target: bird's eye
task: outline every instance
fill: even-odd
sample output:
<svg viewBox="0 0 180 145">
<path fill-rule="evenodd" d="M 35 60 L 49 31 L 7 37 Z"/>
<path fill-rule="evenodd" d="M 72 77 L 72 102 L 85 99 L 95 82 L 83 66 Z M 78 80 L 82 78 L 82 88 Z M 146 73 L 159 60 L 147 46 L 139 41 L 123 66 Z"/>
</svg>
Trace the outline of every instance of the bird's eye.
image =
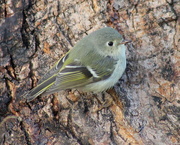
<svg viewBox="0 0 180 145">
<path fill-rule="evenodd" d="M 110 46 L 113 46 L 113 42 L 111 41 L 107 43 L 109 47 Z"/>
</svg>

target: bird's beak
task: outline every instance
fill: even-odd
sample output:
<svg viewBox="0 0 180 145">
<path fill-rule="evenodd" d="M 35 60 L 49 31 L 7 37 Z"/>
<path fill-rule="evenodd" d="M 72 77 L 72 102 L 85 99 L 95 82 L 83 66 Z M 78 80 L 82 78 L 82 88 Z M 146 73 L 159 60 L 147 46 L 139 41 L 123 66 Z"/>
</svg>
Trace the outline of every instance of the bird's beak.
<svg viewBox="0 0 180 145">
<path fill-rule="evenodd" d="M 118 44 L 126 44 L 132 42 L 128 40 L 124 40 L 120 43 Z"/>
</svg>

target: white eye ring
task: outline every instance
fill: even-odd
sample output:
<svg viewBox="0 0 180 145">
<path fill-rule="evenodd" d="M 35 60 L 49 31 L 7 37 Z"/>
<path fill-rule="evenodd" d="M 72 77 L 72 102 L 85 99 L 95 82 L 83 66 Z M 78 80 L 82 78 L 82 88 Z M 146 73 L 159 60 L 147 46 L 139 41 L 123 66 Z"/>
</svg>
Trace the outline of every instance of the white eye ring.
<svg viewBox="0 0 180 145">
<path fill-rule="evenodd" d="M 113 46 L 114 44 L 114 42 L 112 41 L 110 41 L 108 42 L 107 43 L 108 46 Z"/>
</svg>

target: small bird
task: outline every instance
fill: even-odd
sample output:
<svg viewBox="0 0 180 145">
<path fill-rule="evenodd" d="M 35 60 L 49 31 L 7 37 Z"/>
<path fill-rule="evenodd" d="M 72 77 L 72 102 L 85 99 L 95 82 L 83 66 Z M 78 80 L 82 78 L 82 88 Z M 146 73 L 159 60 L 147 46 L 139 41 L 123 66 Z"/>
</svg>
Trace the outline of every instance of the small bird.
<svg viewBox="0 0 180 145">
<path fill-rule="evenodd" d="M 119 79 L 122 75 L 125 70 L 126 66 L 126 57 L 125 52 L 126 48 L 125 44 L 129 42 L 123 39 L 122 35 L 120 34 L 114 29 L 110 27 L 105 27 L 93 32 L 82 39 L 76 44 L 72 50 L 71 50 L 65 55 L 60 59 L 55 64 L 42 78 L 39 82 L 37 86 L 31 90 L 24 96 L 27 102 L 29 102 L 37 97 L 42 94 L 43 96 L 57 92 L 61 90 L 77 88 L 85 92 L 93 92 L 95 93 L 102 92 L 112 87 Z"/>
</svg>

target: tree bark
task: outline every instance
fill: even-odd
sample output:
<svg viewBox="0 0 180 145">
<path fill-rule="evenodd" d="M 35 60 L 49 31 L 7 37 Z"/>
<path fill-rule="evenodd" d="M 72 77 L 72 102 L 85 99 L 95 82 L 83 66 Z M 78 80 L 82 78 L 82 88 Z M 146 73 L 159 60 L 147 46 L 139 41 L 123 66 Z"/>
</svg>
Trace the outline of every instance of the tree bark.
<svg viewBox="0 0 180 145">
<path fill-rule="evenodd" d="M 102 1 L 94 0 L 34 0 L 30 1 L 26 0 L 4 0 L 0 2 L 0 123 L 0 143 L 5 145 L 14 144 L 47 144 L 64 145 L 71 144 L 86 145 L 90 144 L 95 145 L 105 144 L 118 145 L 131 144 L 150 145 L 154 144 L 161 145 L 180 144 L 179 130 L 180 102 L 179 98 L 180 94 L 179 67 L 180 61 L 179 42 L 179 22 L 180 2 L 177 0 L 157 0 L 135 1 L 131 0 L 127 1 L 115 0 Z M 22 102 L 23 94 L 37 85 L 37 82 L 54 63 L 69 50 L 72 49 L 75 43 L 89 33 L 106 26 L 113 27 L 127 39 L 133 42 L 127 46 L 127 67 L 124 74 L 113 88 L 104 93 L 95 94 L 79 92 L 78 90 L 65 90 L 46 97 L 41 96 L 29 103 Z M 107 107 L 103 107 L 104 102 L 111 105 Z"/>
</svg>

